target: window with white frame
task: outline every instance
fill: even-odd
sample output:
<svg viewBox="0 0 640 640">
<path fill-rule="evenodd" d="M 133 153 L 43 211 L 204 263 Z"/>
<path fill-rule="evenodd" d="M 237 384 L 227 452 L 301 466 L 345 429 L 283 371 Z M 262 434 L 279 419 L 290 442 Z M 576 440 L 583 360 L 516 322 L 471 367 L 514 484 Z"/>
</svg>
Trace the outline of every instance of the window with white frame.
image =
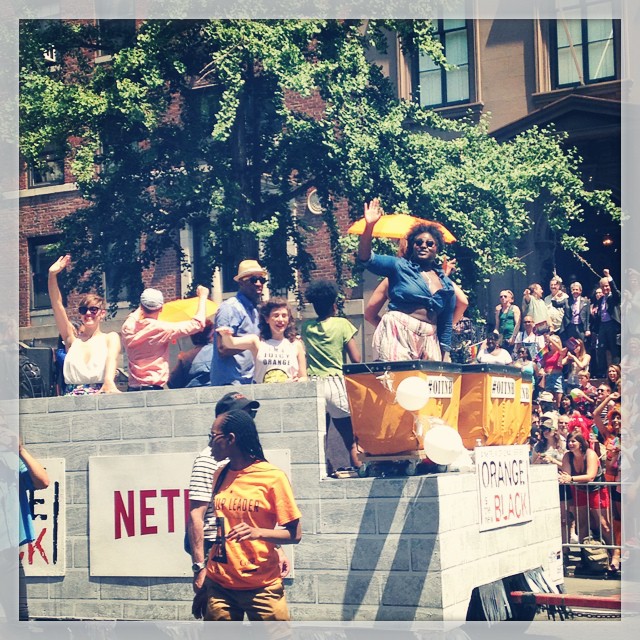
<svg viewBox="0 0 640 640">
<path fill-rule="evenodd" d="M 62 149 L 54 145 L 49 145 L 37 162 L 28 165 L 28 188 L 35 188 L 60 184 L 64 183 L 64 155 Z"/>
<path fill-rule="evenodd" d="M 551 64 L 553 88 L 560 88 L 597 83 L 617 78 L 616 49 L 617 45 L 615 24 L 614 20 L 605 18 L 575 19 L 565 17 L 551 23 Z"/>
<path fill-rule="evenodd" d="M 28 239 L 29 256 L 31 280 L 31 310 L 49 309 L 51 304 L 48 292 L 48 272 L 49 268 L 58 257 L 55 244 L 61 238 L 58 236 L 42 236 Z"/>
<path fill-rule="evenodd" d="M 470 70 L 471 52 L 469 21 L 462 19 L 438 19 L 437 24 L 437 37 L 443 45 L 444 54 L 448 63 L 456 68 L 446 69 L 437 64 L 427 55 L 418 52 L 417 65 L 416 92 L 420 105 L 424 107 L 438 107 L 469 102 L 471 97 L 471 79 Z"/>
</svg>

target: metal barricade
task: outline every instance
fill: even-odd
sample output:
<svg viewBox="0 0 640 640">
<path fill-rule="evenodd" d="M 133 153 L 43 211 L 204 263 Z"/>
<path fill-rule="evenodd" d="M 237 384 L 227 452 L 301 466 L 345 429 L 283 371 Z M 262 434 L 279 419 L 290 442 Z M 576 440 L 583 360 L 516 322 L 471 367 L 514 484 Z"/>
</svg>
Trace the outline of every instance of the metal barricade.
<svg viewBox="0 0 640 640">
<path fill-rule="evenodd" d="M 621 555 L 621 519 L 620 482 L 592 482 L 590 483 L 574 483 L 565 486 L 580 487 L 571 491 L 571 497 L 561 499 L 561 519 L 563 551 L 566 559 L 569 550 L 577 549 L 581 550 L 594 544 L 590 541 L 584 545 L 584 539 L 589 537 L 602 542 L 602 548 L 608 549 L 610 557 Z M 590 506 L 590 494 L 603 487 L 607 488 L 608 496 L 607 506 Z M 595 504 L 601 500 L 592 499 Z M 618 549 L 617 555 L 613 552 Z"/>
</svg>

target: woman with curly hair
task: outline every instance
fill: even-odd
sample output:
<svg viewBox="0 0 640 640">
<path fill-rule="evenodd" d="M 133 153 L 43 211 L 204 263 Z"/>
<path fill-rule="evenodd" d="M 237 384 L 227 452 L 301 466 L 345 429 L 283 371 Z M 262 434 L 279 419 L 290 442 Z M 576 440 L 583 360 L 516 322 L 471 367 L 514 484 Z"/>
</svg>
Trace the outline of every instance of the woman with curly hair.
<svg viewBox="0 0 640 640">
<path fill-rule="evenodd" d="M 298 338 L 294 318 L 286 300 L 282 298 L 272 298 L 259 307 L 259 327 L 260 335 L 250 334 L 239 336 L 233 336 L 231 327 L 220 327 L 216 330 L 221 337 L 222 345 L 229 349 L 249 350 L 253 355 L 255 362 L 253 383 L 265 383 L 303 381 L 307 380 L 305 351 L 302 341 Z"/>
<path fill-rule="evenodd" d="M 378 255 L 372 252 L 372 239 L 375 226 L 383 214 L 379 201 L 376 197 L 364 207 L 365 228 L 360 238 L 358 250 L 358 260 L 368 270 L 377 275 L 389 277 L 389 311 L 383 316 L 374 333 L 373 344 L 375 359 L 385 361 L 417 360 L 450 361 L 450 354 L 454 311 L 456 306 L 456 286 L 445 273 L 437 258 L 444 245 L 443 237 L 436 225 L 415 224 L 406 236 L 407 252 L 405 257 Z"/>
</svg>

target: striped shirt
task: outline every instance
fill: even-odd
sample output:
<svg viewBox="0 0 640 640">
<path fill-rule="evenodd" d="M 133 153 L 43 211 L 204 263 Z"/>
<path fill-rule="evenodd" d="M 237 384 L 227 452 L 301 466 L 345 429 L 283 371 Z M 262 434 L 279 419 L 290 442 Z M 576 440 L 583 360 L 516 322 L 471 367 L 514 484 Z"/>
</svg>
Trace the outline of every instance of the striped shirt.
<svg viewBox="0 0 640 640">
<path fill-rule="evenodd" d="M 214 472 L 225 462 L 217 462 L 213 456 L 211 448 L 208 445 L 195 459 L 192 469 L 189 487 L 189 499 L 195 501 L 209 503 L 204 518 L 204 539 L 212 541 L 215 537 L 215 516 L 212 499 L 213 483 Z"/>
</svg>

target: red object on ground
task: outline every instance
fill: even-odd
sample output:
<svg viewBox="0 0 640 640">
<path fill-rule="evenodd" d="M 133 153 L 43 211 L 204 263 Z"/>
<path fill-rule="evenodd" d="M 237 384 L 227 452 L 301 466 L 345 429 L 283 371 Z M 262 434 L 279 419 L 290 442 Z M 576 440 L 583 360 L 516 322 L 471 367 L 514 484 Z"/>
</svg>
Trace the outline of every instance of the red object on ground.
<svg viewBox="0 0 640 640">
<path fill-rule="evenodd" d="M 612 596 L 579 595 L 548 593 L 538 593 L 518 591 L 512 591 L 510 595 L 516 603 L 543 605 L 568 606 L 584 607 L 588 608 L 621 610 L 621 600 L 620 595 Z"/>
</svg>

